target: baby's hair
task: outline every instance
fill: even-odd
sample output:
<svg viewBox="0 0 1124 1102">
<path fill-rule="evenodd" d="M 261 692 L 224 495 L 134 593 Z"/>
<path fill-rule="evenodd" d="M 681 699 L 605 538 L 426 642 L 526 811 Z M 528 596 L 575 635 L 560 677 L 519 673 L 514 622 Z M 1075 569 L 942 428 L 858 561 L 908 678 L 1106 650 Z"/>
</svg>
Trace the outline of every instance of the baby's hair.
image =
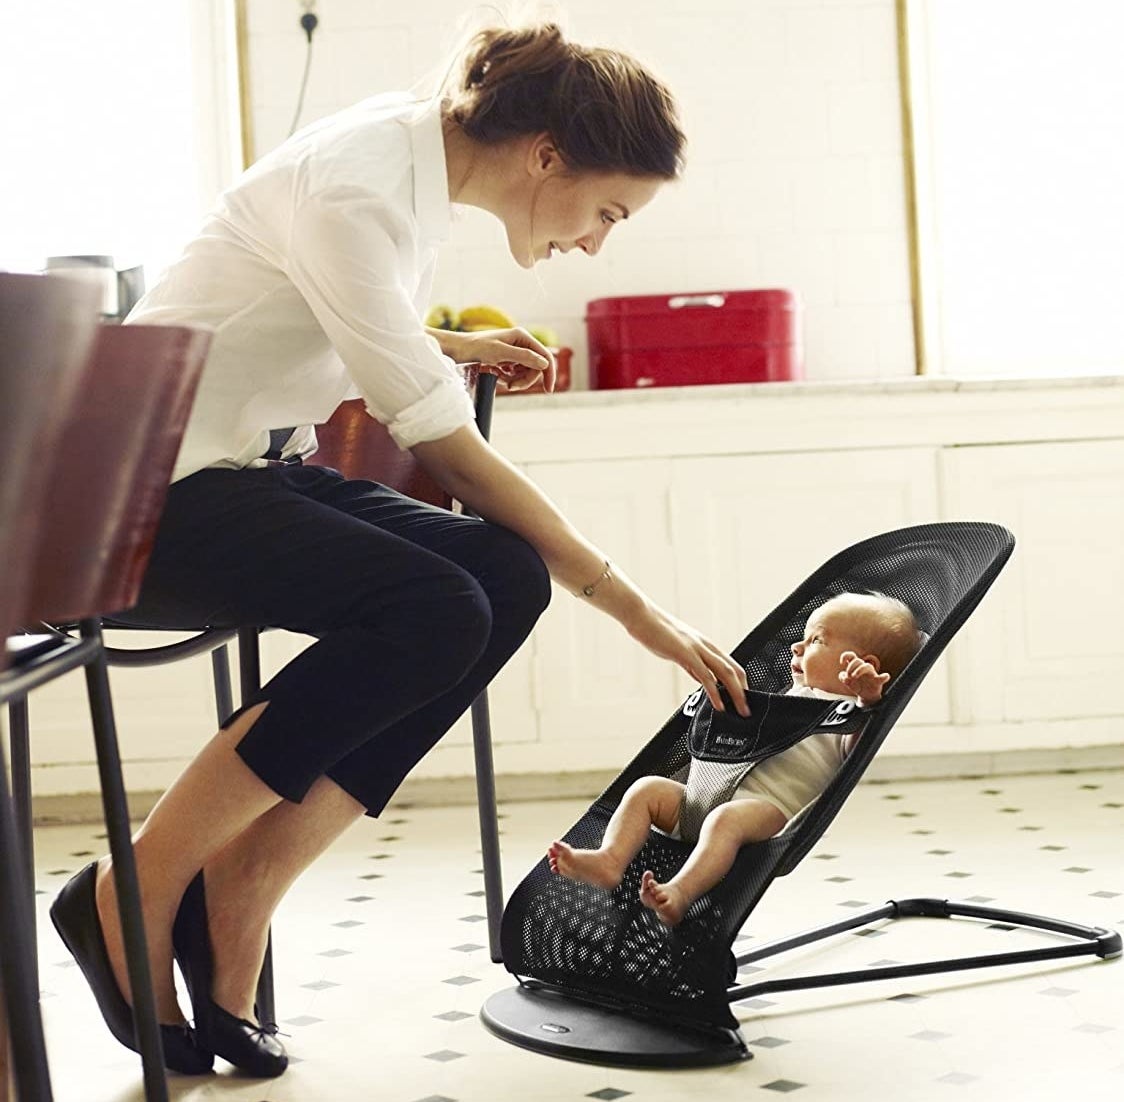
<svg viewBox="0 0 1124 1102">
<path fill-rule="evenodd" d="M 567 41 L 557 24 L 545 23 L 520 29 L 488 29 L 477 32 L 463 52 L 457 71 L 444 88 L 444 114 L 474 140 L 488 145 L 543 132 L 549 133 L 566 163 L 573 169 L 613 172 L 671 180 L 680 176 L 686 139 L 680 127 L 674 98 L 666 87 L 629 55 L 610 49 L 584 47 Z"/>
<path fill-rule="evenodd" d="M 860 643 L 863 653 L 873 653 L 879 658 L 880 670 L 894 678 L 900 673 L 921 648 L 924 638 L 913 612 L 904 602 L 877 591 L 871 591 L 864 594 L 848 593 L 840 594 L 821 606 L 821 611 L 831 606 L 848 609 L 858 614 L 860 637 L 856 642 Z"/>
</svg>

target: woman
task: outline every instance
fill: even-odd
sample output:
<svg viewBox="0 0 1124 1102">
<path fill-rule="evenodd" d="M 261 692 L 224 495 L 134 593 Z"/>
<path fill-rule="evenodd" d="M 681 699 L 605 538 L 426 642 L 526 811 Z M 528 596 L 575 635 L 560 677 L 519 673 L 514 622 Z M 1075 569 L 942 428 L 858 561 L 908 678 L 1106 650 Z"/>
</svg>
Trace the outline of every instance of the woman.
<svg viewBox="0 0 1124 1102">
<path fill-rule="evenodd" d="M 476 35 L 440 102 L 426 106 L 400 96 L 376 97 L 309 127 L 253 166 L 227 193 L 199 236 L 138 306 L 129 321 L 211 325 L 213 342 L 134 622 L 189 626 L 255 623 L 292 629 L 318 638 L 230 719 L 164 795 L 134 839 L 148 940 L 168 1065 L 183 1071 L 205 1070 L 214 1052 L 256 1075 L 277 1075 L 287 1062 L 277 1038 L 254 1024 L 253 998 L 272 912 L 298 874 L 360 815 L 377 816 L 406 774 L 455 721 L 519 646 L 548 602 L 550 577 L 620 622 L 639 643 L 700 680 L 717 708 L 721 683 L 744 710 L 745 672 L 711 642 L 658 607 L 571 526 L 543 494 L 480 437 L 455 361 L 496 365 L 516 388 L 555 380 L 549 351 L 521 329 L 467 335 L 426 330 L 422 326 L 437 245 L 448 233 L 451 202 L 481 207 L 501 219 L 513 258 L 527 268 L 559 251 L 599 252 L 614 225 L 635 215 L 680 168 L 683 141 L 670 94 L 631 58 L 568 44 L 554 25 Z M 448 492 L 485 518 L 483 522 L 423 506 L 381 487 L 300 462 L 316 449 L 312 428 L 354 392 Z M 129 995 L 108 858 L 75 877 L 52 912 L 102 1002 Z M 193 996 L 196 1033 L 183 1027 L 172 980 L 173 939 Z"/>
</svg>

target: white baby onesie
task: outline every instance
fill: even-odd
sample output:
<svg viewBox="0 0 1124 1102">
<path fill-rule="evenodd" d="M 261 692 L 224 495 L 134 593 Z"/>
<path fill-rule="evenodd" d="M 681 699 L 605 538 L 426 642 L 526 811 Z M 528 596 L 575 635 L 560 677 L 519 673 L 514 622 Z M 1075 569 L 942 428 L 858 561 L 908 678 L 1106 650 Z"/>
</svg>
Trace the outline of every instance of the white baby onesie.
<svg viewBox="0 0 1124 1102">
<path fill-rule="evenodd" d="M 756 765 L 748 772 L 739 785 L 733 799 L 752 797 L 764 800 L 774 805 L 789 819 L 820 794 L 837 771 L 845 756 L 842 748 L 843 734 L 817 733 L 808 736 L 788 749 Z M 793 686 L 785 695 L 807 696 L 822 699 L 854 700 L 848 695 L 831 693 L 808 686 Z"/>
</svg>

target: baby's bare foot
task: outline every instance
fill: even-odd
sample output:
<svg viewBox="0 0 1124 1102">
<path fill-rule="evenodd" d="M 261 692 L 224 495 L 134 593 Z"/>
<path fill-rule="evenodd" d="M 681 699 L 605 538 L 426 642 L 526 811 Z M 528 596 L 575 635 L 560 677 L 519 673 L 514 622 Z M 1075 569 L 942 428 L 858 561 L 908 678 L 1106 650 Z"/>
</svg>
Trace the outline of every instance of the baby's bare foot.
<svg viewBox="0 0 1124 1102">
<path fill-rule="evenodd" d="M 554 841 L 548 849 L 548 860 L 552 870 L 570 879 L 607 889 L 613 889 L 619 885 L 623 876 L 623 871 L 610 855 L 602 850 L 576 849 L 561 841 Z"/>
<path fill-rule="evenodd" d="M 654 875 L 649 869 L 642 874 L 639 897 L 642 904 L 655 912 L 659 920 L 670 927 L 679 924 L 691 902 L 680 888 L 673 884 L 662 884 L 655 879 Z"/>
</svg>

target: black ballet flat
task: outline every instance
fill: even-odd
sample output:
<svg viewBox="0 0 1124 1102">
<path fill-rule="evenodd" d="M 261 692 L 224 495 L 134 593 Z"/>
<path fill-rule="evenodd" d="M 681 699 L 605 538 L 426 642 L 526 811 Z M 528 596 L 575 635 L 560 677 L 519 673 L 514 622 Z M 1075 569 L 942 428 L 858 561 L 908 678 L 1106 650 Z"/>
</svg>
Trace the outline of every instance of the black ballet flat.
<svg viewBox="0 0 1124 1102">
<path fill-rule="evenodd" d="M 118 1042 L 137 1053 L 132 1011 L 123 997 L 114 977 L 97 911 L 95 890 L 97 863 L 92 862 L 72 878 L 63 888 L 50 908 L 50 917 L 61 939 L 78 964 L 90 987 L 107 1026 Z M 213 1069 L 213 1055 L 200 1046 L 194 1031 L 186 1025 L 160 1024 L 160 1030 L 165 1066 L 170 1070 L 189 1075 L 205 1074 Z"/>
<path fill-rule="evenodd" d="M 199 872 L 186 890 L 173 926 L 173 948 L 191 998 L 195 1019 L 195 1027 L 202 1045 L 240 1069 L 255 1077 L 270 1078 L 280 1076 L 288 1067 L 288 1058 L 272 1024 L 261 1026 L 235 1016 L 216 1004 L 211 996 L 213 972 L 213 954 L 209 936 L 203 873 Z"/>
</svg>

